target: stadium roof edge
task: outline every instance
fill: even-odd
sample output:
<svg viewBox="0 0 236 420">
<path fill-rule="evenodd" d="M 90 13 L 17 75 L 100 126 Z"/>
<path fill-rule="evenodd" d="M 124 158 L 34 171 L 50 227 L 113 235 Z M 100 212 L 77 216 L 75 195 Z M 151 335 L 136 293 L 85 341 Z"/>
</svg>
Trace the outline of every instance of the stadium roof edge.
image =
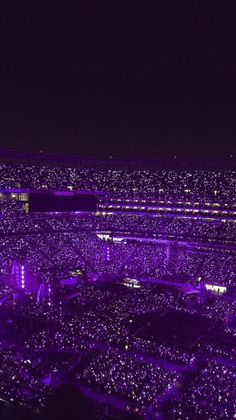
<svg viewBox="0 0 236 420">
<path fill-rule="evenodd" d="M 29 164 L 50 166 L 77 167 L 94 167 L 102 169 L 148 169 L 152 170 L 159 169 L 168 169 L 185 170 L 189 169 L 216 170 L 236 170 L 236 159 L 234 158 L 185 158 L 172 158 L 144 159 L 116 158 L 98 159 L 90 157 L 82 157 L 74 155 L 52 154 L 40 152 L 24 151 L 18 151 L 10 149 L 0 149 L 0 162 L 6 162 L 14 164 Z"/>
</svg>

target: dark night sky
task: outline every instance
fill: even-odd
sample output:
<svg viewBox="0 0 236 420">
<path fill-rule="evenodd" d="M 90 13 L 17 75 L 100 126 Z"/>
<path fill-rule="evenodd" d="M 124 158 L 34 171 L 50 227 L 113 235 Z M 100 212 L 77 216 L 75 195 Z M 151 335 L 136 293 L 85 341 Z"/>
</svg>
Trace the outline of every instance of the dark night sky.
<svg viewBox="0 0 236 420">
<path fill-rule="evenodd" d="M 217 157 L 228 156 L 236 153 L 236 55 L 235 38 L 236 15 L 224 1 L 220 9 L 213 2 L 209 7 L 203 2 L 188 1 L 184 8 L 182 2 L 99 0 L 68 1 L 55 3 L 53 8 L 47 4 L 51 2 L 35 0 L 25 1 L 7 0 L 0 3 L 0 148 L 8 148 L 63 153 L 73 153 L 85 156 L 144 157 L 164 157 L 176 155 L 182 157 Z"/>
</svg>

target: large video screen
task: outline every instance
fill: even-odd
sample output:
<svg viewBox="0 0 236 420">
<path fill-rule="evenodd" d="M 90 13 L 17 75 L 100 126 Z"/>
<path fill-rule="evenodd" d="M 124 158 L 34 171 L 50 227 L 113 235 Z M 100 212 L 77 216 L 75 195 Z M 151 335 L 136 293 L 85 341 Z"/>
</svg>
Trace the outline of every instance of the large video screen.
<svg viewBox="0 0 236 420">
<path fill-rule="evenodd" d="M 96 212 L 97 200 L 96 196 L 91 194 L 82 194 L 78 193 L 74 194 L 61 194 L 49 192 L 36 192 L 30 193 L 29 202 L 29 211 L 33 213 L 34 212 L 75 212 L 79 211 L 84 212 Z"/>
</svg>

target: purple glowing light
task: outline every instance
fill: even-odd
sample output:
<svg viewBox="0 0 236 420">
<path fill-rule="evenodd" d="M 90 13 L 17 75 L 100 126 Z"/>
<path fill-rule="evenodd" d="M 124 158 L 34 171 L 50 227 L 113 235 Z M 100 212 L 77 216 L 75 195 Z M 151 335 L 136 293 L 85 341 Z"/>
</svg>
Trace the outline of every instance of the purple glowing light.
<svg viewBox="0 0 236 420">
<path fill-rule="evenodd" d="M 24 289 L 25 287 L 25 268 L 22 264 L 21 269 L 21 288 Z"/>
</svg>

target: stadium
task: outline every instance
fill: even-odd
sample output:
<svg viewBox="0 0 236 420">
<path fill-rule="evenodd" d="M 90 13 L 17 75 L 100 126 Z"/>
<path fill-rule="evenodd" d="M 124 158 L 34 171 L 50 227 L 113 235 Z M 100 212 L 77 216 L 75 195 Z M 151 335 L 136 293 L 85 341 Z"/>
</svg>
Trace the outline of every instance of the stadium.
<svg viewBox="0 0 236 420">
<path fill-rule="evenodd" d="M 52 418 L 52 400 L 63 386 L 73 386 L 72 394 L 77 392 L 75 410 L 89 410 L 88 418 L 120 419 L 124 418 L 197 419 L 231 419 L 236 417 L 235 389 L 236 369 L 235 357 L 236 315 L 236 159 L 185 159 L 134 160 L 110 159 L 105 160 L 2 150 L 0 154 L 0 246 L 1 250 L 0 283 L 1 360 L 0 385 L 1 410 L 19 411 L 27 418 Z"/>
</svg>

